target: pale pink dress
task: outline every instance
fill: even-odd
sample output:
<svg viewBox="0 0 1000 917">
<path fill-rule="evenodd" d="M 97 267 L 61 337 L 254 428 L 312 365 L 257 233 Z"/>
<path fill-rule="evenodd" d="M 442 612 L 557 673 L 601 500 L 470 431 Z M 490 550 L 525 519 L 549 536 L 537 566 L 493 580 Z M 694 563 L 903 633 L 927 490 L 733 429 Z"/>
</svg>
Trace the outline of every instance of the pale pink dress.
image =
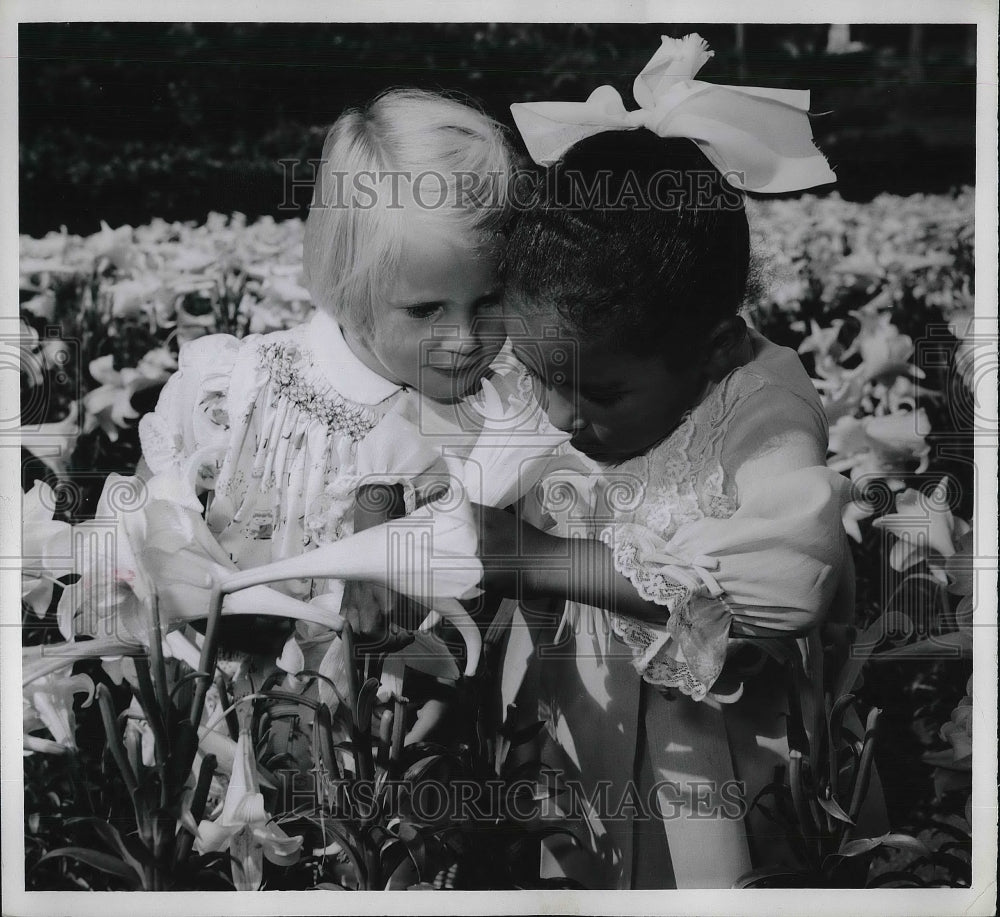
<svg viewBox="0 0 1000 917">
<path fill-rule="evenodd" d="M 848 482 L 826 467 L 827 424 L 818 396 L 795 353 L 751 332 L 754 358 L 713 387 L 667 439 L 645 455 L 606 469 L 566 450 L 566 468 L 546 480 L 540 502 L 563 535 L 601 538 L 613 548 L 615 566 L 644 598 L 664 608 L 659 627 L 594 608 L 568 603 L 561 625 L 523 607 L 514 613 L 504 672 L 504 703 L 516 702 L 521 726 L 541 717 L 547 724 L 540 755 L 594 803 L 585 817 L 573 817 L 567 794 L 555 797 L 550 818 L 576 832 L 580 847 L 553 838 L 545 843 L 544 866 L 551 875 L 568 875 L 590 888 L 669 887 L 726 887 L 758 863 L 780 859 L 783 851 L 773 829 L 758 817 L 744 820 L 741 805 L 773 778 L 774 766 L 787 762 L 785 682 L 773 663 L 756 678 L 719 680 L 731 636 L 754 635 L 799 654 L 804 666 L 797 686 L 808 718 L 819 677 L 817 625 L 828 616 L 843 617 L 853 611 L 853 568 L 840 517 Z M 651 794 L 670 818 L 636 819 Z"/>
</svg>

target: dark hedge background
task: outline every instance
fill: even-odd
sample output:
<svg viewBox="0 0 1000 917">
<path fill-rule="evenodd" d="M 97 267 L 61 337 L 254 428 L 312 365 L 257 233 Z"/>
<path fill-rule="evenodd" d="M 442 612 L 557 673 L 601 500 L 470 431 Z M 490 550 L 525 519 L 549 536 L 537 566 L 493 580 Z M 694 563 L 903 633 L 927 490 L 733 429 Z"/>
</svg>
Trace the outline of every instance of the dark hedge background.
<svg viewBox="0 0 1000 917">
<path fill-rule="evenodd" d="M 20 231 L 37 236 L 63 225 L 76 234 L 96 232 L 101 222 L 141 224 L 153 217 L 202 220 L 209 211 L 295 216 L 308 202 L 308 189 L 287 187 L 279 160 L 319 157 L 326 127 L 345 106 L 362 103 L 389 86 L 406 84 L 468 93 L 508 125 L 510 102 L 546 98 L 581 100 L 600 83 L 612 83 L 632 108 L 631 81 L 659 44 L 659 36 L 700 32 L 717 52 L 701 74 L 712 81 L 812 89 L 812 111 L 829 112 L 813 122 L 817 140 L 838 171 L 840 195 L 862 201 L 880 192 L 942 191 L 974 180 L 975 28 L 962 26 L 852 26 L 851 39 L 865 46 L 850 53 L 827 54 L 827 26 L 746 25 L 740 54 L 736 26 L 693 24 L 223 24 L 35 23 L 20 25 Z M 296 206 L 280 208 L 287 196 Z"/>
</svg>

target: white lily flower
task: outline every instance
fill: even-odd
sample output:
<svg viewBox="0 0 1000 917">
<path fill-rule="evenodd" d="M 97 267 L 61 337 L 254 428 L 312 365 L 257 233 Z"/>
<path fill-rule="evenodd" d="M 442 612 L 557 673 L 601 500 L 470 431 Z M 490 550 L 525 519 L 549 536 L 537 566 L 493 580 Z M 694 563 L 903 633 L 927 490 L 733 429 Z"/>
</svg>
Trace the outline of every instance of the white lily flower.
<svg viewBox="0 0 1000 917">
<path fill-rule="evenodd" d="M 82 674 L 72 675 L 56 671 L 38 678 L 23 686 L 23 726 L 26 749 L 62 753 L 76 749 L 75 734 L 75 717 L 73 711 L 73 695 L 80 693 L 88 695 L 83 706 L 89 706 L 93 699 L 95 687 L 90 677 Z M 37 738 L 28 734 L 42 728 L 47 729 L 52 738 L 50 744 L 47 740 L 29 741 Z"/>
<path fill-rule="evenodd" d="M 138 392 L 165 382 L 176 368 L 176 361 L 166 348 L 158 348 L 146 354 L 135 368 L 126 368 L 120 371 L 113 369 L 113 355 L 102 356 L 89 364 L 90 373 L 101 385 L 84 395 L 82 401 L 86 412 L 84 431 L 89 433 L 99 426 L 111 441 L 117 441 L 119 429 L 127 427 L 140 416 L 132 406 L 132 398 Z"/>
<path fill-rule="evenodd" d="M 853 500 L 843 506 L 842 515 L 842 521 L 846 532 L 856 543 L 861 543 L 862 537 L 859 522 L 873 514 L 874 509 L 871 505 L 859 500 Z"/>
<path fill-rule="evenodd" d="M 529 491 L 544 475 L 548 463 L 558 447 L 569 440 L 570 435 L 553 427 L 535 400 L 513 394 L 505 400 L 491 380 L 485 379 L 477 396 L 470 404 L 484 419 L 483 431 L 464 463 L 462 475 L 469 499 L 482 504 L 502 507 L 510 504 Z"/>
<path fill-rule="evenodd" d="M 125 318 L 139 314 L 154 295 L 162 287 L 162 280 L 154 275 L 146 274 L 133 278 L 122 280 L 112 286 L 110 290 L 112 301 L 112 317 L 116 319 Z"/>
<path fill-rule="evenodd" d="M 301 836 L 289 836 L 271 820 L 265 808 L 263 796 L 260 792 L 256 764 L 252 755 L 253 744 L 248 730 L 241 730 L 237 744 L 232 773 L 221 814 L 216 821 L 203 820 L 199 825 L 195 848 L 200 853 L 228 850 L 231 857 L 234 886 L 241 891 L 256 891 L 261 886 L 263 858 L 277 865 L 291 865 L 299 860 L 303 840 Z"/>
<path fill-rule="evenodd" d="M 39 424 L 21 428 L 21 445 L 49 467 L 58 478 L 63 479 L 68 475 L 67 463 L 74 450 L 81 431 L 81 426 L 78 420 L 79 402 L 73 402 L 66 416 L 60 421 Z"/>
<path fill-rule="evenodd" d="M 73 528 L 82 547 L 75 566 L 82 579 L 65 590 L 59 605 L 60 627 L 67 639 L 77 632 L 99 637 L 112 635 L 132 644 L 149 645 L 154 595 L 164 633 L 179 623 L 207 616 L 214 584 L 238 571 L 202 519 L 192 480 L 200 457 L 196 456 L 185 470 L 171 470 L 155 476 L 145 484 L 137 479 L 112 474 L 106 482 L 95 519 Z M 275 615 L 312 621 L 336 630 L 340 617 L 263 586 L 227 598 L 222 613 Z"/>
<path fill-rule="evenodd" d="M 893 533 L 898 538 L 890 553 L 890 564 L 896 571 L 905 571 L 924 558 L 939 562 L 930 564 L 933 576 L 945 585 L 949 582 L 943 567 L 943 560 L 956 554 L 955 542 L 971 531 L 969 524 L 953 515 L 948 505 L 947 478 L 943 477 L 929 495 L 912 489 L 906 490 L 896 498 L 895 512 L 875 520 L 873 525 Z"/>
<path fill-rule="evenodd" d="M 134 257 L 133 230 L 131 226 L 124 225 L 114 230 L 102 219 L 100 232 L 90 236 L 85 241 L 85 247 L 93 259 L 95 265 L 101 258 L 106 258 L 120 268 L 126 268 L 131 265 Z"/>
<path fill-rule="evenodd" d="M 864 310 L 858 310 L 851 313 L 861 320 L 862 328 L 855 345 L 862 358 L 863 376 L 867 379 L 885 379 L 900 375 L 912 375 L 924 379 L 924 371 L 910 362 L 914 348 L 912 339 L 907 335 L 902 334 L 892 322 L 892 313 L 876 313 Z"/>
<path fill-rule="evenodd" d="M 276 660 L 276 667 L 287 673 L 284 683 L 286 690 L 297 691 L 302 684 L 296 676 L 305 669 L 305 659 L 302 649 L 293 633 L 288 638 L 283 646 L 282 652 Z"/>
<path fill-rule="evenodd" d="M 923 473 L 929 461 L 930 447 L 925 440 L 931 428 L 926 412 L 922 408 L 916 411 L 860 418 L 841 416 L 830 429 L 830 450 L 832 454 L 828 462 L 829 467 L 841 472 L 850 471 L 852 480 L 857 481 L 867 477 L 889 478 L 913 470 L 909 467 L 916 461 L 915 473 Z"/>
<path fill-rule="evenodd" d="M 54 291 L 46 290 L 31 299 L 20 304 L 20 308 L 32 313 L 36 316 L 44 319 L 50 322 L 54 320 L 54 312 L 56 303 Z"/>
<path fill-rule="evenodd" d="M 126 733 L 133 732 L 138 735 L 142 764 L 152 768 L 155 764 L 155 741 L 153 733 L 137 697 L 133 697 L 127 712 Z"/>
<path fill-rule="evenodd" d="M 955 314 L 949 323 L 949 330 L 958 341 L 953 358 L 953 366 L 971 392 L 975 392 L 975 374 L 976 350 L 978 344 L 984 356 L 988 353 L 987 348 L 991 339 L 989 331 L 981 332 L 977 340 L 975 314 L 970 311 L 963 311 Z"/>
<path fill-rule="evenodd" d="M 38 618 L 44 617 L 52 600 L 55 578 L 71 571 L 71 526 L 67 523 L 52 520 L 55 504 L 55 495 L 50 485 L 37 480 L 32 489 L 22 496 L 22 601 L 29 605 Z"/>
</svg>

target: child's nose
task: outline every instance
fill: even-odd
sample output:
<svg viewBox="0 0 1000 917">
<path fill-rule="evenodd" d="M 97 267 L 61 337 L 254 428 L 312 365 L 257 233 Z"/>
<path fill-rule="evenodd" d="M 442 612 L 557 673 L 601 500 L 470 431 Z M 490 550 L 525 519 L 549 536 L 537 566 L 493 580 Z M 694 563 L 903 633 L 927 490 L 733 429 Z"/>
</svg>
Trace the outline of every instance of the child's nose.
<svg viewBox="0 0 1000 917">
<path fill-rule="evenodd" d="M 473 354 L 482 346 L 479 336 L 474 329 L 471 323 L 465 322 L 440 327 L 435 329 L 435 336 L 439 341 L 441 348 L 459 356 L 468 356 Z"/>
</svg>

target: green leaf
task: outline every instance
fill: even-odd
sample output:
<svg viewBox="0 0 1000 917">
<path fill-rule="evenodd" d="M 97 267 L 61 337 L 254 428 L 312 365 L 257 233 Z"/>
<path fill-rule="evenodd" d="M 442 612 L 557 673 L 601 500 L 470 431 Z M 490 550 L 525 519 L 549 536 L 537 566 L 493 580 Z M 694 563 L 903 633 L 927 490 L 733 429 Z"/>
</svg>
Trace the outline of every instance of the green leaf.
<svg viewBox="0 0 1000 917">
<path fill-rule="evenodd" d="M 840 851 L 830 856 L 850 858 L 858 856 L 868 853 L 882 845 L 883 838 L 863 838 L 848 842 Z"/>
<path fill-rule="evenodd" d="M 402 758 L 408 765 L 414 763 L 429 754 L 435 754 L 451 758 L 457 760 L 456 756 L 449 751 L 447 747 L 438 743 L 428 742 L 419 742 L 404 746 Z"/>
<path fill-rule="evenodd" d="M 756 869 L 741 875 L 731 887 L 735 889 L 742 889 L 760 887 L 794 887 L 801 882 L 805 874 L 791 871 L 784 867 L 777 866 Z"/>
<path fill-rule="evenodd" d="M 889 846 L 901 849 L 907 849 L 920 854 L 925 855 L 931 852 L 924 842 L 911 835 L 902 833 L 888 833 L 882 837 L 882 843 Z"/>
<path fill-rule="evenodd" d="M 952 824 L 948 822 L 933 818 L 923 823 L 931 825 L 931 830 L 942 832 L 963 841 L 967 843 L 971 842 L 971 835 L 968 829 L 968 824 L 963 817 L 959 824 Z"/>
<path fill-rule="evenodd" d="M 40 858 L 37 865 L 45 861 L 59 857 L 71 857 L 98 870 L 117 877 L 128 883 L 133 890 L 139 890 L 142 886 L 142 877 L 135 872 L 126 862 L 109 854 L 80 847 L 64 847 L 51 851 Z"/>
<path fill-rule="evenodd" d="M 865 887 L 898 887 L 902 888 L 907 887 L 928 887 L 928 884 L 914 875 L 908 872 L 900 870 L 894 870 L 879 874 L 869 879 Z"/>
<path fill-rule="evenodd" d="M 835 798 L 825 799 L 821 797 L 817 797 L 817 802 L 828 814 L 837 819 L 853 826 L 855 823 L 839 804 Z"/>
<path fill-rule="evenodd" d="M 387 891 L 398 890 L 406 890 L 421 883 L 416 866 L 412 860 L 405 845 L 400 843 L 401 851 L 401 857 L 383 872 L 389 877 L 383 889 Z"/>
<path fill-rule="evenodd" d="M 889 846 L 902 849 L 907 849 L 925 856 L 930 852 L 924 843 L 908 834 L 894 833 L 888 833 L 882 836 L 867 838 L 861 838 L 847 843 L 838 851 L 827 856 L 824 861 L 823 867 L 824 871 L 831 867 L 840 859 L 862 856 L 867 854 L 882 846 Z M 909 868 L 913 869 L 915 864 L 911 863 Z"/>
<path fill-rule="evenodd" d="M 547 771 L 554 770 L 541 760 L 531 760 L 523 762 L 508 772 L 505 767 L 503 775 L 504 779 L 513 782 L 522 779 L 533 780 L 538 778 L 543 771 Z"/>
<path fill-rule="evenodd" d="M 959 877 L 963 879 L 967 882 L 971 882 L 971 864 L 965 860 L 950 854 L 938 851 L 930 856 L 930 861 L 936 865 L 948 869 L 953 877 Z"/>
<path fill-rule="evenodd" d="M 874 658 L 878 659 L 893 658 L 911 658 L 928 659 L 939 658 L 945 650 L 954 654 L 955 659 L 970 659 L 972 652 L 972 630 L 961 630 L 956 632 L 947 633 L 923 639 L 914 643 L 894 648 L 875 654 Z"/>
<path fill-rule="evenodd" d="M 358 729 L 365 733 L 370 731 L 372 715 L 376 701 L 379 684 L 378 679 L 370 678 L 364 684 L 359 691 L 355 711 L 355 722 Z"/>
<path fill-rule="evenodd" d="M 152 865 L 153 861 L 152 854 L 139 841 L 134 839 L 133 851 L 117 829 L 104 820 L 93 817 L 82 817 L 67 820 L 66 824 L 85 824 L 92 828 L 110 848 L 118 851 L 127 865 L 133 869 L 138 876 L 143 877 L 144 873 L 143 865 Z"/>
<path fill-rule="evenodd" d="M 445 759 L 443 755 L 430 755 L 417 761 L 405 771 L 403 778 L 405 782 L 414 783 L 425 777 L 430 770 Z"/>
<path fill-rule="evenodd" d="M 405 845 L 410 857 L 417 872 L 417 881 L 421 881 L 427 866 L 426 846 L 421 829 L 409 823 L 400 824 L 399 834 L 400 838 Z"/>
<path fill-rule="evenodd" d="M 850 653 L 841 670 L 833 696 L 840 697 L 850 693 L 856 684 L 861 671 L 876 647 L 888 633 L 901 631 L 908 625 L 912 628 L 912 623 L 904 616 L 896 612 L 886 612 L 878 617 L 866 630 L 857 635 L 852 644 Z"/>
<path fill-rule="evenodd" d="M 340 843 L 349 859 L 357 877 L 359 888 L 365 884 L 366 876 L 366 871 L 363 864 L 363 857 L 350 834 L 350 829 L 345 830 L 346 826 L 342 826 L 330 820 L 324 820 L 323 827 Z"/>
</svg>

